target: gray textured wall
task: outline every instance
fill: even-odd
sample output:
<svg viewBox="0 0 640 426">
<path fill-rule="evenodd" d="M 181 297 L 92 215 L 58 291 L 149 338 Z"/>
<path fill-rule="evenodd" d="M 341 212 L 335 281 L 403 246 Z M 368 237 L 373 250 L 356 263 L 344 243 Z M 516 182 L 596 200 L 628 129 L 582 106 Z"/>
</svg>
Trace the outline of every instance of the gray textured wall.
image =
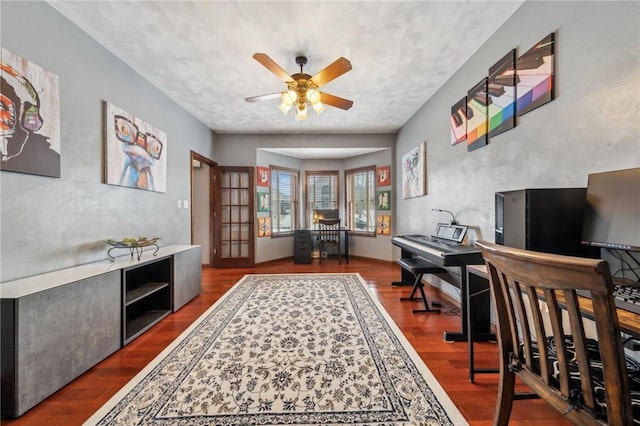
<svg viewBox="0 0 640 426">
<path fill-rule="evenodd" d="M 427 141 L 428 195 L 412 199 L 396 198 L 395 228 L 398 234 L 430 233 L 438 221 L 448 220 L 448 216 L 430 210 L 435 207 L 453 211 L 460 222 L 478 228 L 478 237 L 494 241 L 494 193 L 498 191 L 527 188 L 562 187 L 586 187 L 588 173 L 629 168 L 640 166 L 640 2 L 539 2 L 527 1 L 407 123 L 400 131 L 396 148 L 396 171 L 404 153 L 423 141 Z M 464 144 L 450 147 L 449 118 L 451 106 L 488 73 L 488 68 L 514 47 L 520 55 L 552 31 L 556 33 L 556 99 L 519 118 L 517 127 L 491 139 L 489 145 L 469 153 Z M 396 194 L 400 191 L 399 177 L 395 182 Z"/>
<path fill-rule="evenodd" d="M 161 245 L 190 243 L 190 210 L 177 208 L 177 199 L 190 199 L 190 149 L 212 158 L 212 132 L 130 68 L 44 2 L 13 2 L 1 1 L 1 39 L 3 47 L 59 76 L 61 120 L 61 178 L 57 179 L 9 172 L 0 172 L 1 206 L 1 255 L 0 282 L 106 258 L 106 248 L 103 239 L 141 236 L 162 237 Z M 167 192 L 160 193 L 102 184 L 102 101 L 108 101 L 164 131 L 167 135 Z"/>
</svg>

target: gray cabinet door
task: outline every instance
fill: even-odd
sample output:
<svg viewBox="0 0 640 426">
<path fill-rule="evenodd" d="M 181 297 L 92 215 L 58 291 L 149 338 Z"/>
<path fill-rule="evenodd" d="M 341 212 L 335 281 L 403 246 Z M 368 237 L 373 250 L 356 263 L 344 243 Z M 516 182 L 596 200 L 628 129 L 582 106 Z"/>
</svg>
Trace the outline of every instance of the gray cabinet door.
<svg viewBox="0 0 640 426">
<path fill-rule="evenodd" d="M 15 335 L 14 345 L 15 363 L 12 369 L 17 370 L 13 399 L 12 415 L 20 415 L 71 381 L 120 348 L 121 339 L 120 330 L 121 313 L 120 304 L 120 270 L 71 283 L 16 299 L 14 303 L 15 310 L 13 314 Z M 7 414 L 3 406 L 3 414 Z"/>
<path fill-rule="evenodd" d="M 174 287 L 173 292 L 174 298 L 173 309 L 176 311 L 202 292 L 202 270 L 201 249 L 200 245 L 193 248 L 174 254 L 174 276 L 173 283 Z"/>
</svg>

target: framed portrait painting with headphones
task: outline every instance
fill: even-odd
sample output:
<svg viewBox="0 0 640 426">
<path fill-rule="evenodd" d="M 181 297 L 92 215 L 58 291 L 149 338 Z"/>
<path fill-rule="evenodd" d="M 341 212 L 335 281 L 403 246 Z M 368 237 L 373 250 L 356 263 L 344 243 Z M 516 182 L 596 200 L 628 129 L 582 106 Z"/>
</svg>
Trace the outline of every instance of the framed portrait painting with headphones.
<svg viewBox="0 0 640 426">
<path fill-rule="evenodd" d="M 0 66 L 0 170 L 54 177 L 60 177 L 60 128 L 59 85 L 58 76 L 23 58 L 7 50 L 2 47 Z"/>
</svg>

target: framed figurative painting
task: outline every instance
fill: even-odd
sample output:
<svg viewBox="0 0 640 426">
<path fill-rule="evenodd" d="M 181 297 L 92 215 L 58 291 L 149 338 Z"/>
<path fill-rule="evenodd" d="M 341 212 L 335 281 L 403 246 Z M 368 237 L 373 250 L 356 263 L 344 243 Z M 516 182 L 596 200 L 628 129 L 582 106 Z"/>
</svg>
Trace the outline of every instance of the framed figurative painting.
<svg viewBox="0 0 640 426">
<path fill-rule="evenodd" d="M 403 155 L 401 164 L 402 170 L 402 194 L 403 198 L 411 198 L 426 195 L 426 143 L 422 143 Z"/>
<path fill-rule="evenodd" d="M 391 186 L 390 166 L 382 166 L 376 168 L 376 186 Z"/>
<path fill-rule="evenodd" d="M 257 211 L 260 212 L 269 212 L 271 211 L 270 200 L 270 192 L 257 192 L 257 199 L 258 207 Z"/>
<path fill-rule="evenodd" d="M 390 203 L 391 193 L 390 189 L 385 191 L 377 191 L 376 194 L 376 209 L 379 210 L 390 210 Z"/>
<path fill-rule="evenodd" d="M 377 215 L 376 226 L 376 234 L 381 235 L 391 235 L 391 215 Z"/>
<path fill-rule="evenodd" d="M 166 146 L 167 142 L 165 133 L 149 124 L 110 103 L 105 103 L 106 163 L 105 170 L 106 174 L 105 183 L 150 191 L 166 192 Z"/>
<path fill-rule="evenodd" d="M 0 65 L 0 108 L 0 126 L 2 139 L 0 145 L 0 170 L 60 178 L 60 163 L 61 144 L 60 135 L 59 78 L 35 64 L 7 50 L 2 47 Z"/>
<path fill-rule="evenodd" d="M 266 187 L 270 186 L 270 168 L 266 167 L 257 166 L 257 186 L 266 186 Z"/>
<path fill-rule="evenodd" d="M 271 218 L 267 216 L 265 217 L 258 217 L 257 221 L 258 233 L 258 237 L 264 237 L 271 236 Z"/>
</svg>

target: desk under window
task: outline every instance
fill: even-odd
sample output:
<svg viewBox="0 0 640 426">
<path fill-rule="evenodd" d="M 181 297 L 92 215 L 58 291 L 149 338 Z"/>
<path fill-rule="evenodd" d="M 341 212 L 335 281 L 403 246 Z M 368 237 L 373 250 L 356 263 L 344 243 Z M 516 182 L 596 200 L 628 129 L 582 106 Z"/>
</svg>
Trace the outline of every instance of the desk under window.
<svg viewBox="0 0 640 426">
<path fill-rule="evenodd" d="M 318 234 L 319 230 L 315 228 L 307 228 L 305 229 L 298 229 L 294 231 L 294 263 L 299 263 L 303 264 L 312 262 L 312 253 L 316 242 L 314 237 Z M 343 252 L 347 263 L 349 263 L 349 237 L 350 229 L 341 226 L 340 231 L 342 233 L 341 238 L 343 241 Z"/>
</svg>

